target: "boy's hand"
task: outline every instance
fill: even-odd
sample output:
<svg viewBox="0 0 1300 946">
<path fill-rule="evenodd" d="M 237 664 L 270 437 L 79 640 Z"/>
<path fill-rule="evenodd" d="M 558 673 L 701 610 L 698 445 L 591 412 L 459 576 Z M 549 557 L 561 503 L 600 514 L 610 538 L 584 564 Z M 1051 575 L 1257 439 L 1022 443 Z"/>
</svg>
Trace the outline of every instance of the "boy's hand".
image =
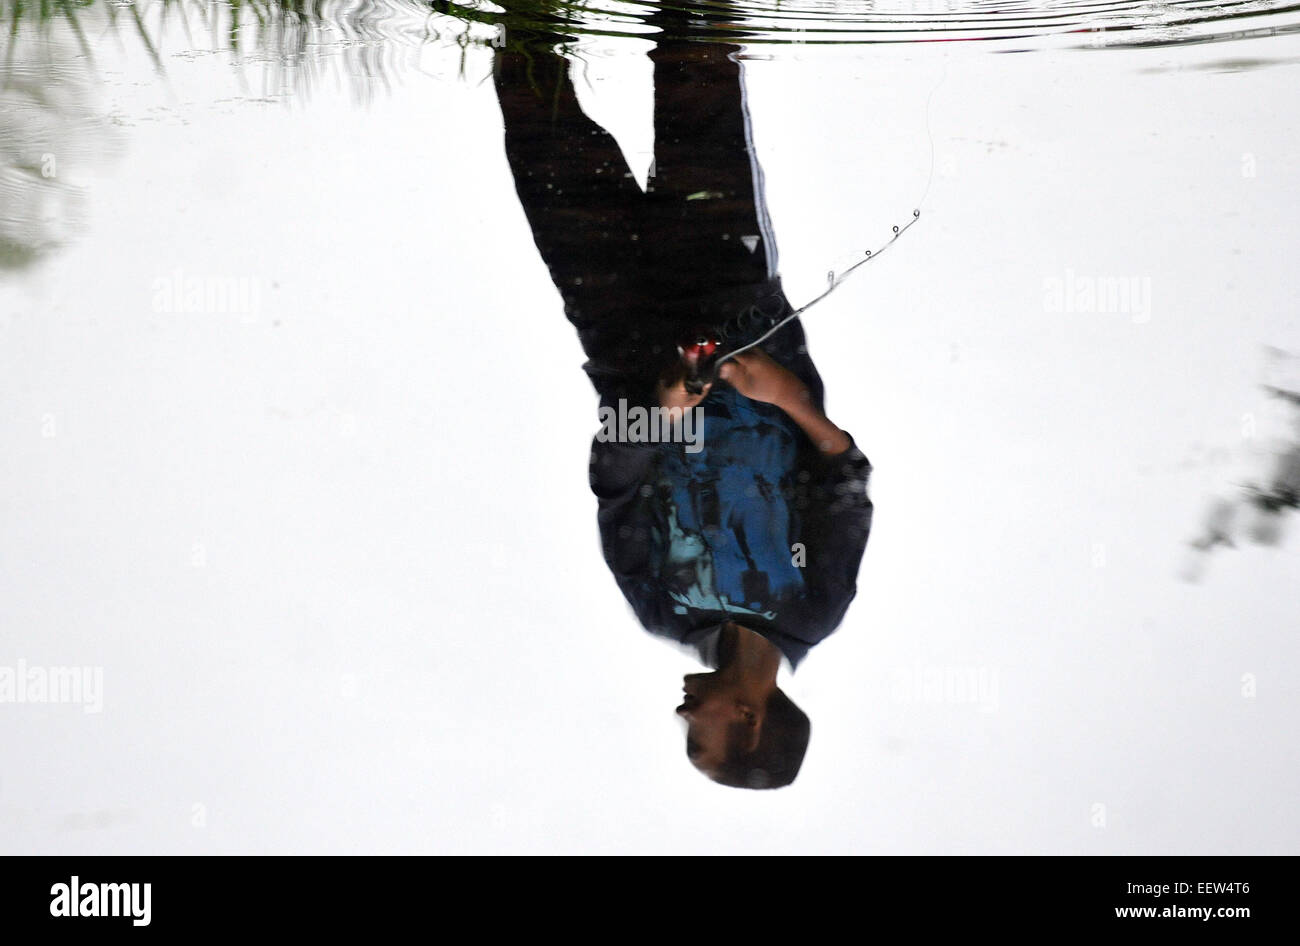
<svg viewBox="0 0 1300 946">
<path fill-rule="evenodd" d="M 690 394 L 685 387 L 685 367 L 679 362 L 659 379 L 656 386 L 658 400 L 661 407 L 671 409 L 688 410 L 699 404 L 708 394 L 711 388 L 711 384 L 705 386 L 699 394 Z"/>
<path fill-rule="evenodd" d="M 719 376 L 747 398 L 772 404 L 786 413 L 800 428 L 821 454 L 835 456 L 847 451 L 852 443 L 848 435 L 831 422 L 812 402 L 808 388 L 799 378 L 760 349 L 752 349 L 724 363 L 719 370 Z"/>
<path fill-rule="evenodd" d="M 723 363 L 719 370 L 719 376 L 745 397 L 777 406 L 789 413 L 808 403 L 810 395 L 805 384 L 794 374 L 779 364 L 761 349 L 755 348 Z"/>
</svg>

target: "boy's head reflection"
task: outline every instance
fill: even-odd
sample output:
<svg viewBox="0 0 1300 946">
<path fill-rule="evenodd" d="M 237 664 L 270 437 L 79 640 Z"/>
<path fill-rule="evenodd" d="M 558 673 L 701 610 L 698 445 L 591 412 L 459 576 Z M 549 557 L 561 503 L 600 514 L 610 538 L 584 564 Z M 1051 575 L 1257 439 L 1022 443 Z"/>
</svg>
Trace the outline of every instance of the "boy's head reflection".
<svg viewBox="0 0 1300 946">
<path fill-rule="evenodd" d="M 809 742 L 810 720 L 776 684 L 782 653 L 761 635 L 730 621 L 720 629 L 720 648 L 727 651 L 719 669 L 709 673 L 687 674 L 683 680 L 683 699 L 676 711 L 688 724 L 686 748 L 688 758 L 698 770 L 720 784 L 745 788 L 776 788 L 791 784 L 799 770 Z"/>
<path fill-rule="evenodd" d="M 763 199 L 763 176 L 754 152 L 737 45 L 691 41 L 685 15 L 662 11 L 651 18 L 666 30 L 650 55 L 654 68 L 654 162 L 644 190 L 635 180 L 615 139 L 582 112 L 565 59 L 554 51 L 562 37 L 511 30 L 509 44 L 496 52 L 494 79 L 504 119 L 507 158 L 535 240 L 588 357 L 585 368 L 600 397 L 601 429 L 593 441 L 589 472 L 605 561 L 643 628 L 693 648 L 712 672 L 687 675 L 679 714 L 688 722 L 687 753 L 695 767 L 718 783 L 747 788 L 775 788 L 794 781 L 809 741 L 809 720 L 776 685 L 782 662 L 794 667 L 839 625 L 852 598 L 873 514 L 865 487 L 872 466 L 847 434 L 825 415 L 823 387 L 797 319 L 757 346 L 724 363 L 710 386 L 687 384 L 689 338 L 723 339 L 730 350 L 767 332 L 792 312 L 776 272 L 776 248 Z M 657 437 L 664 408 L 702 423 L 702 438 Z"/>
</svg>

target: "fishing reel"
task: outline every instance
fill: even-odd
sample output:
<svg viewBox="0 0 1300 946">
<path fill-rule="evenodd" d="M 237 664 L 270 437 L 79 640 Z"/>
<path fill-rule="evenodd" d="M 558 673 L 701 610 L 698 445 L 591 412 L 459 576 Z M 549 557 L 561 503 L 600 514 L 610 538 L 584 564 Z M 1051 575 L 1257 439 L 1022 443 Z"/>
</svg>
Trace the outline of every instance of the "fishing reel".
<svg viewBox="0 0 1300 946">
<path fill-rule="evenodd" d="M 701 394 L 716 376 L 717 364 L 716 354 L 721 341 L 712 334 L 700 332 L 695 334 L 692 340 L 677 346 L 677 350 L 685 370 L 684 385 L 687 392 L 693 395 Z"/>
<path fill-rule="evenodd" d="M 696 330 L 676 346 L 685 371 L 684 384 L 688 393 L 697 395 L 716 380 L 718 369 L 728 358 L 758 341 L 778 323 L 778 316 L 763 316 L 757 307 L 751 305 L 717 327 Z"/>
</svg>

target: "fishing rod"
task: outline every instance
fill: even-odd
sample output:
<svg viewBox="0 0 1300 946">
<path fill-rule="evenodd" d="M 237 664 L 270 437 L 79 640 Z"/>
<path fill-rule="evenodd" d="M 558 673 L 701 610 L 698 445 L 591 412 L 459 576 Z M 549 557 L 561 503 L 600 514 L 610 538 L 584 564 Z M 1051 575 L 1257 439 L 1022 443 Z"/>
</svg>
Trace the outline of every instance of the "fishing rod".
<svg viewBox="0 0 1300 946">
<path fill-rule="evenodd" d="M 726 343 L 749 327 L 755 316 L 756 307 L 751 306 L 732 318 L 712 335 L 700 333 L 691 344 L 678 346 L 678 351 L 687 367 L 686 390 L 693 394 L 699 394 L 717 378 L 718 372 L 723 364 L 760 345 L 788 324 L 801 316 L 826 298 L 854 272 L 865 264 L 879 257 L 920 219 L 921 209 L 914 209 L 910 220 L 903 226 L 895 225 L 890 239 L 878 249 L 864 251 L 864 256 L 839 273 L 832 270 L 827 273 L 827 286 L 820 294 L 782 318 L 755 339 L 733 349 L 725 350 Z"/>
<path fill-rule="evenodd" d="M 879 256 L 892 245 L 920 219 L 922 207 L 928 196 L 934 177 L 934 137 L 930 122 L 931 105 L 935 94 L 947 78 L 947 65 L 945 61 L 943 71 L 926 98 L 925 122 L 929 148 L 929 166 L 925 188 L 911 219 L 904 226 L 895 225 L 890 239 L 876 251 L 866 250 L 861 258 L 838 274 L 833 270 L 828 272 L 826 290 L 774 324 L 756 339 L 731 350 L 725 350 L 726 343 L 731 340 L 733 332 L 738 335 L 748 327 L 757 310 L 753 305 L 735 316 L 714 335 L 700 333 L 691 344 L 678 346 L 678 350 L 686 369 L 685 387 L 690 394 L 699 394 L 715 380 L 721 365 L 758 346 L 827 297 L 857 269 Z"/>
</svg>

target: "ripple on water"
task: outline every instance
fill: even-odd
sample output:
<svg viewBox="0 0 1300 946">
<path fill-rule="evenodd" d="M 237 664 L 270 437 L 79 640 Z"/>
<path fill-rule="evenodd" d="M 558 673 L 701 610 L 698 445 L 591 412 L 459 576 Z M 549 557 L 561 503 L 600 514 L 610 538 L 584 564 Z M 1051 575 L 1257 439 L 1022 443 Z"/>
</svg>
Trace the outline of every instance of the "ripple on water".
<svg viewBox="0 0 1300 946">
<path fill-rule="evenodd" d="M 1291 0 L 926 0 L 738 0 L 734 2 L 706 0 L 688 5 L 596 0 L 560 3 L 530 0 L 503 5 L 486 0 L 434 0 L 434 9 L 465 20 L 504 29 L 537 27 L 559 15 L 565 32 L 576 35 L 642 35 L 679 31 L 699 39 L 735 38 L 750 43 L 806 44 L 823 43 L 996 42 L 1022 48 L 1048 45 L 1099 48 L 1201 43 L 1289 33 L 1300 29 L 1300 4 Z"/>
</svg>

